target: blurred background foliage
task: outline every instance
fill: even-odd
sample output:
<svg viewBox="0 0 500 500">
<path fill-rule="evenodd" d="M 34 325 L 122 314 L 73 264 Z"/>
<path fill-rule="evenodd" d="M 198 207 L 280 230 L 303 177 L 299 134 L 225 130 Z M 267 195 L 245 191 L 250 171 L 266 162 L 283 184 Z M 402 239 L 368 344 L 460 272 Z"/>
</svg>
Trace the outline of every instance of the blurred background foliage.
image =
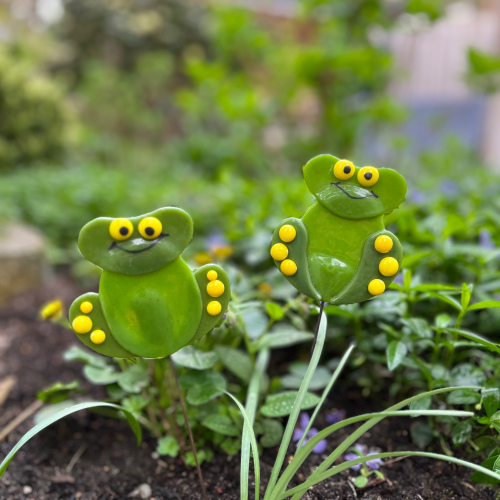
<svg viewBox="0 0 500 500">
<path fill-rule="evenodd" d="M 460 139 L 449 137 L 440 149 L 409 154 L 406 146 L 414 140 L 400 129 L 410 111 L 389 90 L 396 68 L 385 37 L 405 19 L 416 19 L 429 26 L 444 16 L 449 2 L 418 0 L 299 0 L 293 16 L 274 16 L 255 8 L 227 3 L 178 0 L 63 0 L 61 16 L 48 22 L 34 3 L 20 16 L 19 3 L 4 1 L 0 8 L 3 44 L 0 53 L 0 217 L 32 224 L 49 238 L 53 263 L 67 265 L 73 276 L 96 284 L 96 270 L 80 256 L 75 245 L 80 228 L 93 217 L 138 215 L 168 204 L 183 207 L 194 217 L 196 237 L 186 256 L 195 265 L 212 258 L 224 259 L 232 271 L 241 301 L 252 300 L 246 326 L 255 338 L 276 321 L 288 321 L 298 330 L 308 329 L 307 307 L 274 268 L 268 254 L 272 229 L 286 216 L 300 216 L 313 199 L 302 180 L 301 165 L 323 151 L 351 159 L 357 164 L 372 163 L 365 139 L 374 132 L 388 132 L 387 145 L 398 162 L 386 166 L 402 171 L 409 184 L 408 198 L 402 208 L 387 216 L 387 224 L 405 246 L 405 268 L 413 273 L 413 283 L 437 283 L 456 286 L 458 295 L 464 282 L 471 285 L 473 300 L 493 300 L 500 295 L 500 181 Z M 442 300 L 412 292 L 409 279 L 403 299 L 395 290 L 368 304 L 327 311 L 336 318 L 330 332 L 332 358 L 356 335 L 360 348 L 351 376 L 367 395 L 378 392 L 390 378 L 392 395 L 433 384 L 424 377 L 426 364 L 443 362 L 442 384 L 454 383 L 453 364 L 478 355 L 470 345 L 460 345 L 463 354 L 455 354 L 456 338 L 446 331 L 442 314 L 453 314 Z M 482 94 L 498 89 L 499 59 L 494 55 L 470 48 L 467 80 Z M 463 326 L 498 339 L 498 309 L 467 313 Z M 388 344 L 395 339 L 406 342 L 407 360 L 387 371 L 385 355 Z M 474 369 L 500 378 L 499 370 L 481 366 L 481 360 L 493 363 L 490 354 L 478 356 Z M 287 313 L 265 311 L 265 302 L 282 305 Z M 428 344 L 431 329 L 441 329 L 433 351 Z M 224 337 L 234 325 L 215 333 Z M 419 327 L 408 319 L 422 320 Z"/>
</svg>

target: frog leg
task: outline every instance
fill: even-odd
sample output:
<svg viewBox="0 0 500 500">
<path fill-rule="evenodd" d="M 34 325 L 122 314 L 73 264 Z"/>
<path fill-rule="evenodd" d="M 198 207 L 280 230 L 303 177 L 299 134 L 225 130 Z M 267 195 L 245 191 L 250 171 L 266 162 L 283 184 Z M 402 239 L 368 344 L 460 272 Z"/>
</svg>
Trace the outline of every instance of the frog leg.
<svg viewBox="0 0 500 500">
<path fill-rule="evenodd" d="M 194 275 L 200 290 L 202 301 L 202 315 L 199 326 L 195 335 L 191 340 L 191 343 L 200 339 L 213 329 L 221 324 L 223 320 L 223 316 L 228 306 L 231 294 L 229 278 L 226 273 L 221 267 L 214 264 L 208 264 L 194 271 Z"/>
<path fill-rule="evenodd" d="M 310 297 L 318 300 L 322 300 L 311 279 L 307 257 L 308 235 L 307 229 L 302 220 L 295 218 L 287 218 L 276 228 L 273 234 L 271 250 L 271 255 L 277 268 L 281 271 L 289 282 L 302 293 Z"/>
<path fill-rule="evenodd" d="M 69 319 L 73 330 L 78 338 L 87 346 L 100 354 L 107 356 L 119 358 L 131 358 L 135 356 L 125 349 L 117 342 L 113 336 L 103 313 L 98 293 L 87 293 L 77 298 L 72 304 L 69 310 Z"/>
<path fill-rule="evenodd" d="M 403 252 L 400 242 L 394 234 L 386 230 L 382 230 L 371 235 L 365 240 L 360 261 L 355 273 L 351 280 L 343 291 L 338 295 L 330 299 L 329 303 L 337 305 L 355 303 L 368 300 L 374 296 L 382 294 L 393 281 L 401 267 L 403 256 Z"/>
</svg>

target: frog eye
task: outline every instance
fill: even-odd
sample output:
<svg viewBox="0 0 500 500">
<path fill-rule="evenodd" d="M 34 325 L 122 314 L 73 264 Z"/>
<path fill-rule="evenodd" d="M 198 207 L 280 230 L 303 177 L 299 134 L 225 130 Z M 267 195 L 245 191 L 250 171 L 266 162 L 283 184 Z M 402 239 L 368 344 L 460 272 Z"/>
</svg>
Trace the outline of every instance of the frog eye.
<svg viewBox="0 0 500 500">
<path fill-rule="evenodd" d="M 133 225 L 129 220 L 121 218 L 117 218 L 119 219 L 114 219 L 111 223 L 109 227 L 109 232 L 112 238 L 116 240 L 121 241 L 128 239 L 132 235 L 133 231 Z"/>
<path fill-rule="evenodd" d="M 140 233 L 143 238 L 150 240 L 157 238 L 161 234 L 162 228 L 162 223 L 157 218 L 153 217 L 147 217 L 142 219 L 138 227 Z"/>
<path fill-rule="evenodd" d="M 367 187 L 375 185 L 379 179 L 379 172 L 376 168 L 368 166 L 369 167 L 364 167 L 359 171 L 357 176 L 358 182 L 362 185 Z"/>
<path fill-rule="evenodd" d="M 345 180 L 349 179 L 354 175 L 355 169 L 353 163 L 348 160 L 339 160 L 334 166 L 334 174 L 337 179 L 341 180 Z"/>
</svg>

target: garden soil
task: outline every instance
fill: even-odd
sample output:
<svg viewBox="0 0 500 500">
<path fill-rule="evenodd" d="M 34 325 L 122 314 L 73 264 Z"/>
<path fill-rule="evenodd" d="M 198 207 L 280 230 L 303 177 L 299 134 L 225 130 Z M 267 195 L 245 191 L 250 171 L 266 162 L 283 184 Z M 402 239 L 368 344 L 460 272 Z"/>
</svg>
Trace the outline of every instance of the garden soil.
<svg viewBox="0 0 500 500">
<path fill-rule="evenodd" d="M 202 498 L 194 469 L 185 467 L 180 460 L 156 456 L 155 451 L 156 442 L 146 432 L 143 444 L 137 448 L 133 434 L 126 423 L 83 411 L 53 425 L 32 439 L 15 457 L 0 482 L 0 500 L 22 499 L 29 500 L 110 500 L 134 498 L 146 498 L 158 500 L 197 500 Z M 81 293 L 70 280 L 59 278 L 42 289 L 24 294 L 0 310 L 0 380 L 12 375 L 17 380 L 0 409 L 0 429 L 36 400 L 36 392 L 57 381 L 69 382 L 82 379 L 80 362 L 64 362 L 62 355 L 67 348 L 77 343 L 72 333 L 54 324 L 40 322 L 37 310 L 48 300 L 61 297 L 67 306 Z M 428 459 L 407 458 L 388 463 L 382 468 L 387 481 L 374 481 L 361 491 L 352 485 L 353 472 L 347 471 L 311 489 L 304 498 L 311 500 L 466 500 L 494 500 L 499 490 L 469 482 L 470 470 L 458 466 Z M 211 463 L 202 465 L 209 499 L 239 500 L 239 457 L 216 454 Z M 386 450 L 414 449 L 407 432 L 409 421 L 392 419 L 378 425 L 362 442 Z M 376 406 L 366 407 L 358 394 L 354 393 L 338 394 L 335 405 L 346 409 L 349 417 L 364 411 L 379 410 Z M 4 457 L 25 432 L 34 424 L 30 417 L 0 443 L 0 458 Z M 262 472 L 264 485 L 269 476 L 276 450 L 267 450 L 262 459 Z M 320 457 L 315 457 L 303 466 L 292 486 L 305 479 L 319 462 Z M 104 391 L 83 382 L 93 400 L 104 397 Z M 330 452 L 346 434 L 328 442 Z M 319 428 L 325 423 L 319 420 Z"/>
</svg>

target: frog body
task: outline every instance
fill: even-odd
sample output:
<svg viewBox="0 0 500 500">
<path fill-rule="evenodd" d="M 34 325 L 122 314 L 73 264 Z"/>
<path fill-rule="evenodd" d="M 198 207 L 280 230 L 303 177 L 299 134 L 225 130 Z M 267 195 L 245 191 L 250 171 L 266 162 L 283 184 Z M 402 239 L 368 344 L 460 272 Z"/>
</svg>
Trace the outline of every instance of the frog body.
<svg viewBox="0 0 500 500">
<path fill-rule="evenodd" d="M 193 231 L 192 220 L 186 212 L 174 207 L 167 207 L 142 216 L 128 219 L 98 218 L 84 226 L 79 236 L 79 248 L 86 258 L 103 269 L 98 293 L 87 293 L 76 299 L 70 308 L 70 323 L 77 336 L 85 345 L 102 354 L 120 358 L 144 357 L 149 358 L 165 357 L 202 337 L 221 322 L 230 298 L 230 284 L 226 273 L 217 265 L 209 264 L 193 272 L 181 257 L 181 253 L 191 240 Z"/>
<path fill-rule="evenodd" d="M 393 170 L 368 167 L 360 169 L 347 160 L 342 160 L 330 155 L 320 155 L 307 163 L 304 169 L 305 181 L 316 199 L 301 219 L 288 218 L 277 227 L 273 235 L 271 253 L 276 265 L 290 282 L 301 292 L 320 301 L 338 305 L 364 301 L 384 292 L 395 277 L 401 266 L 402 258 L 402 248 L 396 236 L 385 229 L 383 216 L 398 207 L 405 200 L 406 184 L 402 176 Z"/>
</svg>

